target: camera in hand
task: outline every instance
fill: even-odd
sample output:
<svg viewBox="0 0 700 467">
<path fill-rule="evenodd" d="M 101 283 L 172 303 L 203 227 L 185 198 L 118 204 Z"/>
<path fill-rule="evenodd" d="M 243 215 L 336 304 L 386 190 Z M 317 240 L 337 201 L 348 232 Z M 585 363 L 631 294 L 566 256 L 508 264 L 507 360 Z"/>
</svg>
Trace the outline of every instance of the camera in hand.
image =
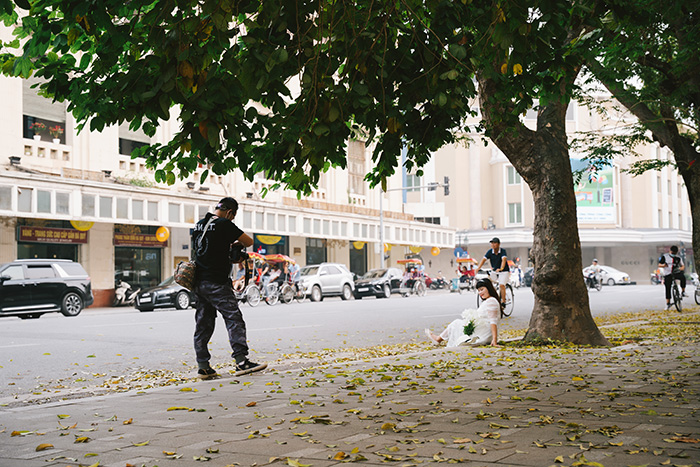
<svg viewBox="0 0 700 467">
<path fill-rule="evenodd" d="M 232 244 L 230 250 L 230 263 L 239 263 L 248 259 L 249 257 L 248 253 L 245 251 L 245 247 L 240 244 Z"/>
</svg>

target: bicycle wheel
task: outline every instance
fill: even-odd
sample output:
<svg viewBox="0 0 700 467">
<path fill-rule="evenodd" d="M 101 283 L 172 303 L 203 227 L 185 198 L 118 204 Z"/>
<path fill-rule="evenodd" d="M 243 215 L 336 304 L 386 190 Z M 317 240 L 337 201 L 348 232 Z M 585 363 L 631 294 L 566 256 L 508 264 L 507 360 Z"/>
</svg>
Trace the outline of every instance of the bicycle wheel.
<svg viewBox="0 0 700 467">
<path fill-rule="evenodd" d="M 511 315 L 513 311 L 514 307 L 514 292 L 512 287 L 509 283 L 506 286 L 506 294 L 505 307 L 501 311 L 501 315 L 506 317 Z"/>
<path fill-rule="evenodd" d="M 279 297 L 281 302 L 285 304 L 287 304 L 291 302 L 294 298 L 294 292 L 293 288 L 289 285 L 288 284 L 284 284 L 280 292 Z"/>
<path fill-rule="evenodd" d="M 415 290 L 416 295 L 422 297 L 426 295 L 427 293 L 427 289 L 426 285 L 422 282 L 418 282 L 416 285 Z"/>
<path fill-rule="evenodd" d="M 695 298 L 696 304 L 700 305 L 700 288 L 697 288 L 696 286 L 695 293 Z"/>
<path fill-rule="evenodd" d="M 679 289 L 678 288 L 677 284 L 674 283 L 672 287 L 672 299 L 674 303 L 674 305 L 678 312 L 682 312 L 682 297 Z"/>
<path fill-rule="evenodd" d="M 305 300 L 306 296 L 304 291 L 301 287 L 297 285 L 295 289 L 294 299 L 299 303 L 301 303 Z"/>
<path fill-rule="evenodd" d="M 252 284 L 247 287 L 245 293 L 245 297 L 248 304 L 252 307 L 254 307 L 258 305 L 261 299 L 261 292 L 257 285 Z"/>
<path fill-rule="evenodd" d="M 276 283 L 272 283 L 274 284 L 268 284 L 268 293 L 266 297 L 265 298 L 265 302 L 269 305 L 271 306 L 276 304 L 279 300 L 279 291 Z"/>
</svg>

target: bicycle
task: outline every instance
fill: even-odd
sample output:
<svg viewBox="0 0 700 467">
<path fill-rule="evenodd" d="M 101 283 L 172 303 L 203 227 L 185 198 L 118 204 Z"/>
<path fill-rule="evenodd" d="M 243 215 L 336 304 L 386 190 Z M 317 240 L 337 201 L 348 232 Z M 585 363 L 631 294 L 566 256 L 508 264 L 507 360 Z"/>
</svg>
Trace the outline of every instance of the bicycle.
<svg viewBox="0 0 700 467">
<path fill-rule="evenodd" d="M 414 295 L 421 297 L 425 296 L 427 293 L 427 288 L 424 281 L 421 279 L 414 279 L 414 282 L 410 288 L 406 286 L 406 281 L 402 282 L 400 288 L 400 293 L 403 297 L 407 297 L 413 294 Z"/>
<path fill-rule="evenodd" d="M 505 297 L 505 306 L 503 306 L 503 301 L 501 308 L 501 318 L 508 317 L 512 314 L 514 307 L 514 292 L 513 288 L 510 283 L 505 285 L 506 290 Z M 480 296 L 477 291 L 477 309 L 480 305 L 482 300 Z M 492 282 L 496 291 L 500 291 L 499 284 L 492 280 Z"/>
<path fill-rule="evenodd" d="M 679 288 L 678 284 L 679 280 L 677 279 L 673 279 L 672 287 L 671 292 L 672 297 L 671 298 L 673 304 L 678 312 L 682 312 L 682 294 Z M 698 300 L 697 295 L 697 288 L 696 291 L 696 301 Z"/>
</svg>

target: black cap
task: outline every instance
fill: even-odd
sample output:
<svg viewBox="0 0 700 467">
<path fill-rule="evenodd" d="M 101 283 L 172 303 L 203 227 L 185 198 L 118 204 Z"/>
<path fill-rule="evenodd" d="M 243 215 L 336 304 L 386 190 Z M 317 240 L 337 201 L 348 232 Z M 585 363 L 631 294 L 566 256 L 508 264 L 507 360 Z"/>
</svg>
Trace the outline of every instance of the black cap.
<svg viewBox="0 0 700 467">
<path fill-rule="evenodd" d="M 495 237 L 490 240 L 490 243 L 499 243 L 500 245 L 500 239 L 497 237 Z"/>
<path fill-rule="evenodd" d="M 236 213 L 238 208 L 238 203 L 234 198 L 230 197 L 226 197 L 222 199 L 221 199 L 218 204 L 217 203 L 216 209 L 225 210 L 231 210 L 235 212 L 233 213 Z"/>
</svg>

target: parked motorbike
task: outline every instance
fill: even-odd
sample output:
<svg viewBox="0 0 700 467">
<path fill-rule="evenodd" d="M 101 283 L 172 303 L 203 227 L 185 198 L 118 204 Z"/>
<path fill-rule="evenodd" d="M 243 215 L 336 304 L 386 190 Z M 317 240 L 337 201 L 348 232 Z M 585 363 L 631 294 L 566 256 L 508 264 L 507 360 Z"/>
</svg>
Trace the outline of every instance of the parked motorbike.
<svg viewBox="0 0 700 467">
<path fill-rule="evenodd" d="M 432 278 L 429 283 L 428 285 L 430 289 L 435 290 L 441 289 L 445 289 L 449 288 L 449 284 L 446 282 L 444 278 Z M 428 283 L 428 281 L 425 282 Z"/>
<path fill-rule="evenodd" d="M 602 283 L 601 279 L 594 274 L 586 276 L 586 283 L 588 288 L 591 289 L 595 289 L 599 291 L 602 289 Z"/>
<path fill-rule="evenodd" d="M 113 306 L 130 306 L 134 304 L 137 296 L 140 291 L 140 288 L 134 289 L 125 281 L 120 280 L 116 282 L 115 292 L 115 296 Z"/>
<path fill-rule="evenodd" d="M 663 279 L 660 274 L 655 273 L 651 273 L 650 276 L 651 284 L 655 285 L 660 284 L 663 282 Z"/>
</svg>

